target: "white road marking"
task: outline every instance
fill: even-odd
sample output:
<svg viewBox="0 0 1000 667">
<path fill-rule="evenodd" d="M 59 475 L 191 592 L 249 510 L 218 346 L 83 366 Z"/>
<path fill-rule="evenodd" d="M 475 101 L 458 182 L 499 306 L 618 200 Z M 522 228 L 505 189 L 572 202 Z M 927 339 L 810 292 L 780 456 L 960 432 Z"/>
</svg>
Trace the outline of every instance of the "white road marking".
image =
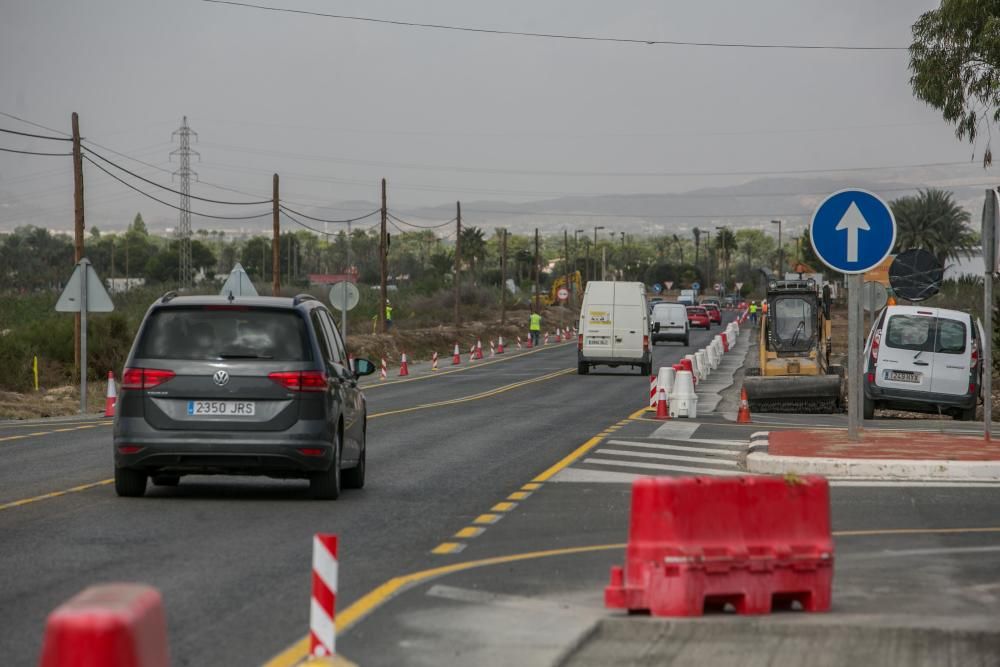
<svg viewBox="0 0 1000 667">
<path fill-rule="evenodd" d="M 952 554 L 971 554 L 1000 552 L 1000 546 L 980 546 L 974 547 L 933 548 L 902 550 L 885 550 L 867 553 L 851 553 L 837 556 L 837 560 L 859 560 L 904 557 Z"/>
<path fill-rule="evenodd" d="M 742 474 L 740 471 L 735 471 L 720 469 L 711 469 L 659 464 L 652 463 L 610 460 L 601 459 L 587 458 L 582 463 L 598 465 L 624 467 L 655 470 L 662 470 L 700 475 L 735 476 Z"/>
<path fill-rule="evenodd" d="M 639 447 L 653 449 L 698 453 L 713 454 L 725 457 L 730 457 L 734 458 L 738 456 L 739 452 L 729 451 L 723 449 L 695 447 L 683 445 L 676 445 L 656 443 L 646 443 L 633 441 L 609 440 L 608 445 Z"/>
<path fill-rule="evenodd" d="M 681 456 L 669 454 L 611 449 L 602 449 L 595 450 L 596 454 L 663 460 L 676 461 L 684 463 L 703 463 L 715 465 L 720 465 L 736 467 L 738 463 L 729 460 L 698 457 Z"/>
<path fill-rule="evenodd" d="M 654 431 L 649 437 L 660 439 L 674 439 L 685 440 L 691 437 L 701 424 L 688 422 L 674 421 L 668 421 Z"/>
<path fill-rule="evenodd" d="M 549 480 L 549 482 L 584 483 L 615 483 L 630 484 L 637 478 L 643 476 L 642 474 L 603 470 L 595 470 L 572 467 L 570 467 L 561 471 Z"/>
</svg>

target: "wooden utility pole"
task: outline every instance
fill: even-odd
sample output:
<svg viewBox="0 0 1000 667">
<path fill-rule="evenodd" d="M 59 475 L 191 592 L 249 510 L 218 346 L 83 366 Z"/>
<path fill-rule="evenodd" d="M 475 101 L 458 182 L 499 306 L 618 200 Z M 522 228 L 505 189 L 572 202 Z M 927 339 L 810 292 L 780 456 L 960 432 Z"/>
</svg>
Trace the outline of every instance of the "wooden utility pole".
<svg viewBox="0 0 1000 667">
<path fill-rule="evenodd" d="M 272 296 L 279 296 L 281 286 L 280 265 L 280 224 L 279 193 L 279 176 L 276 172 L 273 176 L 273 198 L 272 202 L 273 210 L 273 228 L 272 251 Z"/>
<path fill-rule="evenodd" d="M 381 182 L 381 207 L 380 230 L 379 252 L 380 264 L 380 305 L 378 314 L 379 328 L 380 333 L 386 333 L 387 274 L 387 252 L 388 252 L 386 235 L 387 229 L 387 202 L 386 179 L 383 178 Z"/>
<path fill-rule="evenodd" d="M 507 230 L 503 227 L 501 238 L 501 326 L 504 326 L 506 322 L 506 285 L 507 275 L 506 271 L 507 267 Z"/>
<path fill-rule="evenodd" d="M 85 226 L 83 169 L 81 143 L 78 114 L 74 111 L 71 116 L 72 132 L 72 146 L 74 182 L 74 206 L 75 220 L 74 251 L 75 263 L 79 263 L 84 255 L 84 230 Z M 74 327 L 74 356 L 76 369 L 80 369 L 81 321 L 81 314 L 76 312 Z"/>
<path fill-rule="evenodd" d="M 566 288 L 570 293 L 572 298 L 573 290 L 570 280 L 569 256 L 568 235 L 568 231 L 564 229 L 564 264 L 565 282 Z"/>
<path fill-rule="evenodd" d="M 540 274 L 539 241 L 539 235 L 538 228 L 535 228 L 534 234 L 535 254 L 534 260 L 535 276 L 535 283 L 534 287 L 535 295 L 535 311 L 540 313 L 540 295 Z"/>
<path fill-rule="evenodd" d="M 455 292 L 454 301 L 454 318 L 456 330 L 456 336 L 461 323 L 460 314 L 460 279 L 461 257 L 461 207 L 460 202 L 456 202 L 456 229 L 454 281 L 454 288 Z"/>
</svg>

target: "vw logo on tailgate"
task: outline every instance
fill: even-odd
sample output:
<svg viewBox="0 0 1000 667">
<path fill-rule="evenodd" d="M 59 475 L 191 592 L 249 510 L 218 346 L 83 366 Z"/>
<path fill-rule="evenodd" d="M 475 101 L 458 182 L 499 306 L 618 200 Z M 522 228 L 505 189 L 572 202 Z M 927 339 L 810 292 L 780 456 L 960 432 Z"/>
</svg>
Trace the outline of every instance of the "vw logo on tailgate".
<svg viewBox="0 0 1000 667">
<path fill-rule="evenodd" d="M 227 371 L 224 370 L 220 370 L 215 372 L 213 376 L 213 380 L 215 384 L 221 387 L 229 383 L 230 377 Z"/>
</svg>

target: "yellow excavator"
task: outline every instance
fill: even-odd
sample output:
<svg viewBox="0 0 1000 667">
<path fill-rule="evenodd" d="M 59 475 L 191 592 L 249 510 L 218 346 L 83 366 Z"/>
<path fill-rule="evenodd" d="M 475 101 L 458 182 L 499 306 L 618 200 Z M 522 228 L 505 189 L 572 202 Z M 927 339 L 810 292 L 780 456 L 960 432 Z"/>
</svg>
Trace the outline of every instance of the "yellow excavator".
<svg viewBox="0 0 1000 667">
<path fill-rule="evenodd" d="M 841 411 L 843 402 L 844 372 L 842 367 L 830 364 L 831 338 L 830 301 L 828 296 L 822 299 L 815 280 L 771 280 L 767 284 L 767 313 L 762 315 L 759 331 L 758 366 L 746 368 L 744 383 L 751 411 L 795 413 L 827 413 Z"/>
<path fill-rule="evenodd" d="M 549 293 L 542 295 L 540 300 L 547 306 L 558 302 L 558 292 L 560 288 L 565 287 L 571 289 L 572 293 L 579 295 L 583 295 L 583 290 L 581 278 L 581 273 L 578 271 L 569 274 L 569 282 L 572 286 L 572 288 L 567 287 L 567 282 L 566 275 L 560 275 L 554 278 Z"/>
</svg>

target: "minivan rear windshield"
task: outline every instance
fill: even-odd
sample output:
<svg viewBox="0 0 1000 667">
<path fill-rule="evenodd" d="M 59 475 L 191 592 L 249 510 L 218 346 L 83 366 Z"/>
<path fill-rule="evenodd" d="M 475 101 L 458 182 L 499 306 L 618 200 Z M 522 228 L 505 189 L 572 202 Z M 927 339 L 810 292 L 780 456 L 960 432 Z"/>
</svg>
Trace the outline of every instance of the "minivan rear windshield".
<svg viewBox="0 0 1000 667">
<path fill-rule="evenodd" d="M 145 326 L 136 353 L 136 357 L 146 359 L 217 360 L 262 359 L 280 361 L 305 361 L 311 358 L 305 322 L 296 312 L 272 309 L 240 309 L 201 307 L 175 307 L 154 310 Z"/>
<path fill-rule="evenodd" d="M 917 352 L 934 352 L 950 354 L 963 354 L 966 348 L 966 325 L 961 321 L 945 318 L 899 314 L 894 314 L 889 319 L 885 342 L 889 347 Z"/>
</svg>

